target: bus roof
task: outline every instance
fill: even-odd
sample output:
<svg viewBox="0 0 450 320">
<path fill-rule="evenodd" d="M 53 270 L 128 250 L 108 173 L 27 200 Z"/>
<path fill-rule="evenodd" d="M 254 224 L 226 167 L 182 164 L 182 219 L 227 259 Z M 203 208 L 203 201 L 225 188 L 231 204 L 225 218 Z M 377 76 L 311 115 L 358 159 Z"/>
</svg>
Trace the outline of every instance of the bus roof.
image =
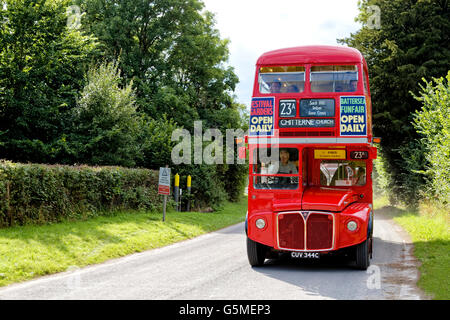
<svg viewBox="0 0 450 320">
<path fill-rule="evenodd" d="M 361 53 L 357 49 L 341 46 L 335 46 L 317 45 L 315 46 L 303 46 L 281 49 L 267 52 L 261 55 L 257 61 L 257 65 L 282 65 L 304 63 L 363 63 L 364 59 Z"/>
</svg>

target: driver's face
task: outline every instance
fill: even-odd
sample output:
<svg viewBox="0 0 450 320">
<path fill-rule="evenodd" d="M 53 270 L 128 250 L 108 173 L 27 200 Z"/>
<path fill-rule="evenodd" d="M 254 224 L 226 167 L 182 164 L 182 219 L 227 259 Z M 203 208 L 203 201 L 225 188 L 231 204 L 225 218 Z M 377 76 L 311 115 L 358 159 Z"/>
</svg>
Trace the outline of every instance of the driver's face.
<svg viewBox="0 0 450 320">
<path fill-rule="evenodd" d="M 280 153 L 280 159 L 283 164 L 287 164 L 289 160 L 289 152 L 283 151 L 282 151 Z"/>
</svg>

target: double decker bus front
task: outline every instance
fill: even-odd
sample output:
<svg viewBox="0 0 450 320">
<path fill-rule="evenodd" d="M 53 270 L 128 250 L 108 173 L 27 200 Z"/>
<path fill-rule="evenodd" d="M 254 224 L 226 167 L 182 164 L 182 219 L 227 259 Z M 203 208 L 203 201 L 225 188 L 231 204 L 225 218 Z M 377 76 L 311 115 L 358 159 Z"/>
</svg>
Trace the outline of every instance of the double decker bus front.
<svg viewBox="0 0 450 320">
<path fill-rule="evenodd" d="M 353 49 L 339 47 L 317 46 L 278 50 L 265 54 L 258 60 L 250 115 L 249 146 L 250 171 L 248 212 L 246 223 L 248 256 L 251 265 L 259 265 L 271 254 L 282 252 L 291 252 L 293 257 L 316 257 L 345 248 L 354 247 L 357 266 L 363 269 L 368 267 L 371 249 L 372 219 L 372 161 L 376 156 L 376 148 L 372 147 L 371 109 L 366 64 L 360 53 Z"/>
</svg>

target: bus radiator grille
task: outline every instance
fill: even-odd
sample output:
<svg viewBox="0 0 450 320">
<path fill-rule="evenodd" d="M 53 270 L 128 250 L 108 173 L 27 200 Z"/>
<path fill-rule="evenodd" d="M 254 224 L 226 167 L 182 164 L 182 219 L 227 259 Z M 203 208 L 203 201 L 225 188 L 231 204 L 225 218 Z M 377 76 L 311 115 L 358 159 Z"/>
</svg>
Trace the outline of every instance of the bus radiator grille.
<svg viewBox="0 0 450 320">
<path fill-rule="evenodd" d="M 323 214 L 311 213 L 307 220 L 307 250 L 313 250 L 328 249 L 332 247 L 333 233 L 333 216 L 328 214 Z"/>
<path fill-rule="evenodd" d="M 282 214 L 278 216 L 279 238 L 279 246 L 283 248 L 292 249 L 297 249 L 301 250 L 304 249 L 304 222 L 302 216 L 298 213 L 291 213 L 289 214 Z"/>
</svg>

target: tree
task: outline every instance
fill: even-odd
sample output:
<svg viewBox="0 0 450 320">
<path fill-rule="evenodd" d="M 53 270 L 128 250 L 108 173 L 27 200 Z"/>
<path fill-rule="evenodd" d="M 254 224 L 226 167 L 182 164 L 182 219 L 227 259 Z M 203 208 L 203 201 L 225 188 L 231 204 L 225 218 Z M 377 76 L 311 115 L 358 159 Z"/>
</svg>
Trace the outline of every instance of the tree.
<svg viewBox="0 0 450 320">
<path fill-rule="evenodd" d="M 82 91 L 76 107 L 73 111 L 74 115 L 73 131 L 69 136 L 67 142 L 77 162 L 95 165 L 118 165 L 131 167 L 135 165 L 136 161 L 141 155 L 141 149 L 138 139 L 142 129 L 143 122 L 141 116 L 136 112 L 135 98 L 131 83 L 122 88 L 118 86 L 121 82 L 117 63 L 108 63 L 90 69 L 87 75 L 87 83 Z"/>
<path fill-rule="evenodd" d="M 61 140 L 69 120 L 69 110 L 74 107 L 78 90 L 82 88 L 84 81 L 83 76 L 97 45 L 93 37 L 84 35 L 79 29 L 67 27 L 67 9 L 70 1 L 62 0 L 5 0 L 0 7 L 0 86 L 0 130 L 4 144 L 0 145 L 2 157 L 17 161 L 52 162 L 58 161 Z"/>
<path fill-rule="evenodd" d="M 439 77 L 446 74 L 450 60 L 450 23 L 449 2 L 445 0 L 412 0 L 408 1 L 400 0 L 361 0 L 359 4 L 360 15 L 355 19 L 362 23 L 362 28 L 347 38 L 338 40 L 342 43 L 360 50 L 368 63 L 373 107 L 374 134 L 382 138 L 381 150 L 386 161 L 387 169 L 392 175 L 391 191 L 409 201 L 417 195 L 417 191 L 424 181 L 419 179 L 414 185 L 409 184 L 412 180 L 411 173 L 408 169 L 408 161 L 409 156 L 407 147 L 418 138 L 412 123 L 414 112 L 420 108 L 420 104 L 410 95 L 409 91 L 414 91 L 421 78 Z M 372 12 L 370 6 L 378 6 L 381 16 L 379 29 L 371 23 Z"/>
<path fill-rule="evenodd" d="M 145 115 L 142 125 L 141 137 L 139 137 L 140 145 L 142 152 L 142 156 L 137 164 L 142 167 L 158 169 L 166 165 L 171 164 L 171 154 L 172 150 L 175 145 L 175 142 L 171 141 L 172 133 L 177 127 L 173 120 L 168 120 L 165 116 L 160 119 L 152 119 Z"/>
<path fill-rule="evenodd" d="M 95 0 L 78 0 L 80 5 L 85 14 L 82 20 L 82 26 L 86 31 L 95 35 L 101 43 L 104 50 L 104 57 L 108 60 L 119 58 L 124 81 L 133 81 L 140 110 L 157 120 L 165 114 L 179 125 L 189 129 L 193 129 L 193 122 L 199 119 L 208 120 L 213 117 L 214 111 L 225 109 L 235 112 L 232 93 L 238 80 L 231 67 L 223 66 L 228 58 L 228 41 L 221 39 L 218 32 L 214 27 L 214 16 L 209 12 L 202 13 L 203 3 L 198 0 L 145 0 L 141 1 Z"/>
</svg>

